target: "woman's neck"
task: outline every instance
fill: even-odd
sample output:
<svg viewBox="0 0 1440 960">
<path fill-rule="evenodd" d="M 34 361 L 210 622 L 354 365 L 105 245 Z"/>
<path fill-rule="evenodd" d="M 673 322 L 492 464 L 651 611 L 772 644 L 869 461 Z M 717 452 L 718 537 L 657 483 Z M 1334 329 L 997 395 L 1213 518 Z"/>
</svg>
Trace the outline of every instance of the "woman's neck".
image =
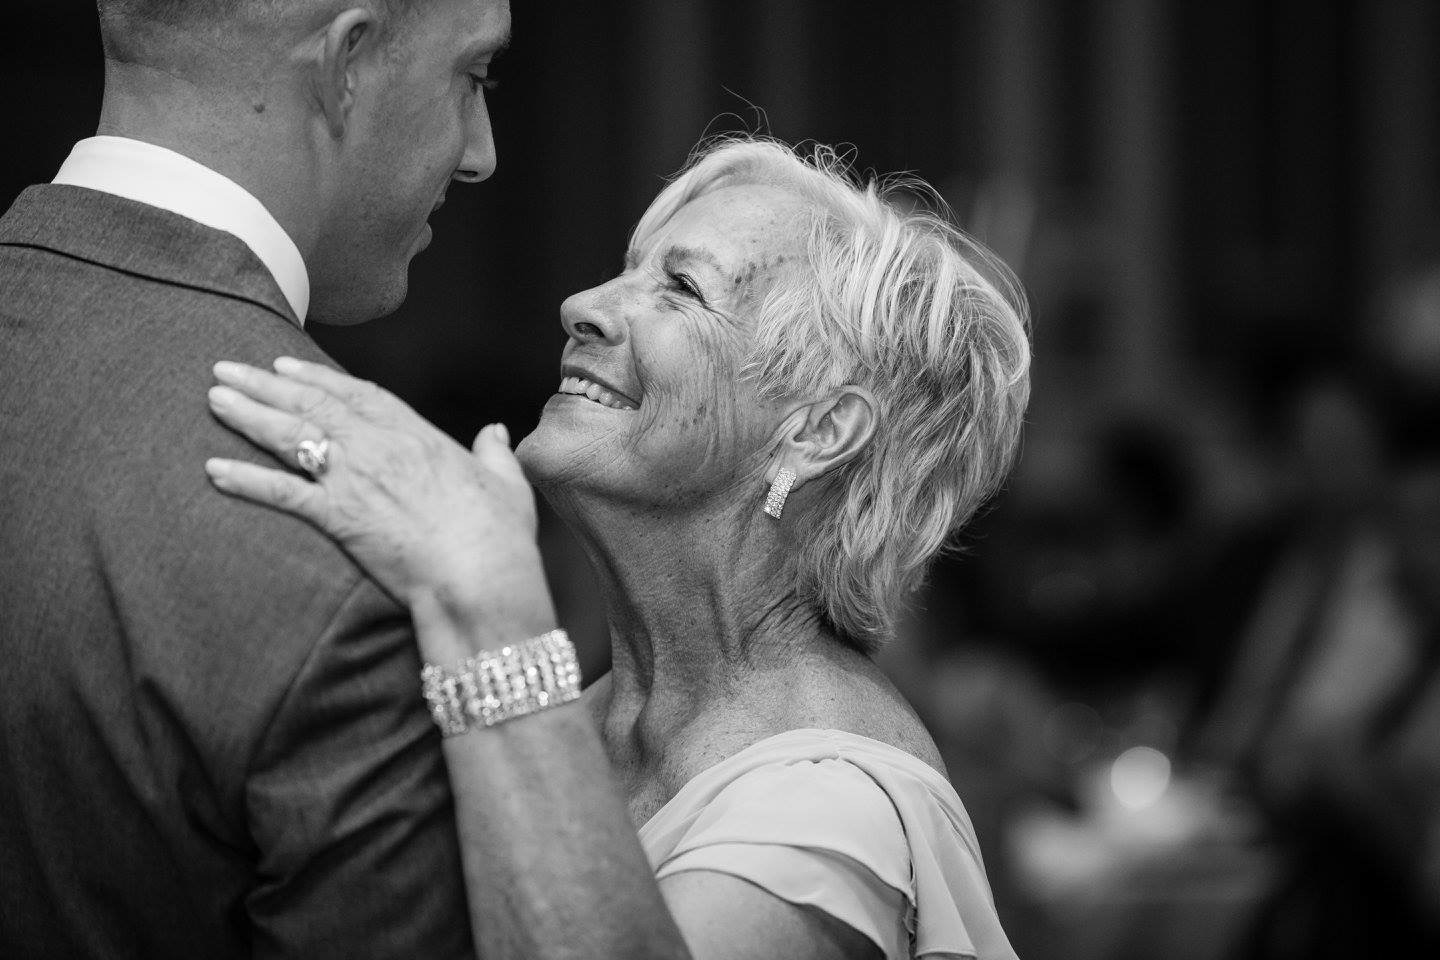
<svg viewBox="0 0 1440 960">
<path fill-rule="evenodd" d="M 646 744 L 670 744 L 694 720 L 739 707 L 804 663 L 819 658 L 830 661 L 838 647 L 815 610 L 796 593 L 794 564 L 773 520 L 734 506 L 660 516 L 610 505 L 569 501 L 559 507 L 580 536 L 593 564 L 605 603 L 612 644 L 612 672 L 603 717 L 607 738 L 624 735 L 646 752 Z"/>
</svg>

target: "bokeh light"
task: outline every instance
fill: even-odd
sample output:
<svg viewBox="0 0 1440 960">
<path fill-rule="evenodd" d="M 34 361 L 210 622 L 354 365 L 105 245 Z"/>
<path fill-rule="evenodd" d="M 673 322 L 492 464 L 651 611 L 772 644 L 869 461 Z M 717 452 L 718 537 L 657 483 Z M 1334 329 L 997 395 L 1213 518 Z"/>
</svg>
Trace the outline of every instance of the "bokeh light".
<svg viewBox="0 0 1440 960">
<path fill-rule="evenodd" d="M 1171 776 L 1171 762 L 1163 753 L 1150 747 L 1136 746 L 1126 750 L 1117 757 L 1111 768 L 1110 780 L 1112 789 L 1118 801 L 1129 810 L 1141 810 L 1151 806 L 1163 796 L 1169 785 Z"/>
</svg>

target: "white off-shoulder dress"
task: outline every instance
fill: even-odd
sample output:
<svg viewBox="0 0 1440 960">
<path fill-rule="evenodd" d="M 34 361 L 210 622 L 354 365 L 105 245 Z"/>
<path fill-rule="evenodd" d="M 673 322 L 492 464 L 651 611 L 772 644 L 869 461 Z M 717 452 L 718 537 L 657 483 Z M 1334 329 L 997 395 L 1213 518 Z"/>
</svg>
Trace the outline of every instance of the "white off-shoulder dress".
<svg viewBox="0 0 1440 960">
<path fill-rule="evenodd" d="M 982 960 L 1016 958 L 997 916 L 972 825 L 955 791 L 943 776 L 919 759 L 885 743 L 839 730 L 804 729 L 789 731 L 755 743 L 694 777 L 640 829 L 639 836 L 659 879 L 688 870 L 718 871 L 749 881 L 785 901 L 822 910 L 872 939 L 890 960 L 916 958 Z"/>
</svg>

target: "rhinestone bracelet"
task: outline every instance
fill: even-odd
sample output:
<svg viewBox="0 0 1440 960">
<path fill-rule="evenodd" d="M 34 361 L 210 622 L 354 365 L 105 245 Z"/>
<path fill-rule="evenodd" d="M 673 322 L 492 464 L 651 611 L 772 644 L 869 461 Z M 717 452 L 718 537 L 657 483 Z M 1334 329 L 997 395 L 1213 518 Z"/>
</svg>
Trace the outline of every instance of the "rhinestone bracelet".
<svg viewBox="0 0 1440 960">
<path fill-rule="evenodd" d="M 481 651 L 477 656 L 463 660 L 451 671 L 429 663 L 421 670 L 422 692 L 437 725 L 445 738 L 462 734 L 478 725 L 490 726 L 572 701 L 580 697 L 580 673 L 574 647 L 564 629 L 557 629 L 496 651 Z"/>
</svg>

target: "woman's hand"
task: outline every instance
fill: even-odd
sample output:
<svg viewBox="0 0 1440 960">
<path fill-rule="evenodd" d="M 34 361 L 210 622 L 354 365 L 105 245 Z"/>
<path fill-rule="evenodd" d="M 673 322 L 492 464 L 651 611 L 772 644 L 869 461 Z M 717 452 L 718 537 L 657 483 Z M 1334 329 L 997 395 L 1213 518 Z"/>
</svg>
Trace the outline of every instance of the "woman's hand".
<svg viewBox="0 0 1440 960">
<path fill-rule="evenodd" d="M 487 641 L 502 643 L 551 629 L 555 621 L 535 542 L 536 520 L 534 496 L 509 446 L 506 428 L 495 424 L 482 430 L 468 452 L 386 390 L 323 366 L 281 357 L 273 372 L 225 361 L 213 368 L 219 384 L 209 391 L 210 408 L 222 422 L 293 466 L 302 441 L 328 441 L 327 468 L 313 479 L 243 461 L 211 459 L 205 468 L 219 490 L 300 516 L 335 538 L 371 576 L 422 620 L 443 621 L 448 629 L 430 631 L 462 646 L 459 650 L 426 651 L 426 655 L 462 654 Z"/>
</svg>

